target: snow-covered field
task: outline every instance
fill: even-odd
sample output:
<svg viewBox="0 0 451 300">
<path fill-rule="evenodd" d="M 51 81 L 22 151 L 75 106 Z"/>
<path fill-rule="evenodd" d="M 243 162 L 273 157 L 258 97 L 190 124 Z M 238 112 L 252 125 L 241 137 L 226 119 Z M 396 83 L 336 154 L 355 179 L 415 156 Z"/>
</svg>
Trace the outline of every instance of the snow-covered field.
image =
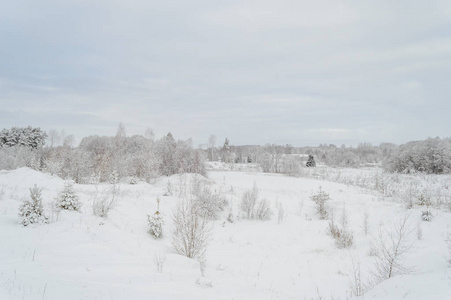
<svg viewBox="0 0 451 300">
<path fill-rule="evenodd" d="M 404 203 L 385 197 L 377 192 L 354 186 L 315 179 L 289 177 L 276 174 L 266 174 L 240 168 L 228 169 L 218 166 L 208 174 L 208 186 L 224 195 L 229 204 L 218 220 L 212 221 L 212 235 L 206 254 L 206 271 L 202 277 L 198 261 L 177 254 L 171 244 L 173 226 L 171 218 L 173 208 L 189 188 L 195 174 L 157 178 L 153 184 L 141 182 L 135 185 L 121 184 L 119 201 L 106 218 L 94 216 L 91 201 L 103 191 L 111 188 L 110 184 L 90 185 L 74 185 L 82 203 L 81 212 L 67 211 L 55 212 L 50 207 L 65 183 L 62 179 L 25 168 L 12 171 L 0 171 L 0 299 L 347 299 L 353 297 L 353 266 L 360 265 L 362 281 L 370 280 L 375 264 L 374 248 L 380 231 L 392 232 L 406 215 L 409 234 L 405 236 L 407 244 L 413 244 L 400 262 L 410 271 L 386 280 L 366 291 L 364 299 L 451 299 L 451 272 L 449 252 L 445 240 L 447 233 L 451 231 L 451 214 L 444 208 L 432 208 L 433 220 L 429 222 L 421 221 L 421 212 L 426 209 L 416 206 L 408 211 Z M 328 221 L 319 219 L 310 196 L 316 194 L 320 186 L 331 198 L 328 202 L 329 214 L 338 222 L 344 208 L 347 212 L 348 226 L 354 237 L 354 244 L 348 249 L 338 249 L 328 231 Z M 43 189 L 43 204 L 51 220 L 49 224 L 22 226 L 18 214 L 21 201 L 29 197 L 29 189 L 35 184 Z M 272 220 L 264 221 L 239 219 L 242 193 L 251 188 L 255 182 L 260 192 L 260 197 L 269 200 L 273 213 Z M 160 208 L 165 220 L 163 239 L 155 240 L 149 235 L 147 215 L 152 215 L 157 209 L 157 196 L 161 199 Z M 284 217 L 279 221 L 277 203 L 284 208 Z M 227 222 L 230 210 L 236 218 L 234 223 Z M 160 273 L 157 267 L 157 259 L 165 260 Z M 367 235 L 364 229 L 365 213 L 368 217 Z"/>
</svg>

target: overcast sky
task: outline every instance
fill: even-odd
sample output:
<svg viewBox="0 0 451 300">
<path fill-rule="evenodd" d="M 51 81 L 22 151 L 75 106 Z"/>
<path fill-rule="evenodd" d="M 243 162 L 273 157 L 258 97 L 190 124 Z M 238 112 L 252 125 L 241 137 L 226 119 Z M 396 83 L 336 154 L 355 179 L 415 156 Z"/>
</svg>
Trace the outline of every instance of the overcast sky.
<svg viewBox="0 0 451 300">
<path fill-rule="evenodd" d="M 245 1 L 214 0 L 166 1 L 139 0 L 117 1 L 60 1 L 1 1 L 0 8 L 0 128 L 29 125 L 46 129 L 62 129 L 80 139 L 88 135 L 114 135 L 119 122 L 123 122 L 128 135 L 143 134 L 147 127 L 153 128 L 158 138 L 170 130 L 176 139 L 193 138 L 194 144 L 206 143 L 210 134 L 216 134 L 219 144 L 227 136 L 233 145 L 275 143 L 299 146 L 323 143 L 346 144 L 391 142 L 398 143 L 438 136 L 451 137 L 451 0 L 371 1 L 269 1 L 265 0 Z"/>
</svg>

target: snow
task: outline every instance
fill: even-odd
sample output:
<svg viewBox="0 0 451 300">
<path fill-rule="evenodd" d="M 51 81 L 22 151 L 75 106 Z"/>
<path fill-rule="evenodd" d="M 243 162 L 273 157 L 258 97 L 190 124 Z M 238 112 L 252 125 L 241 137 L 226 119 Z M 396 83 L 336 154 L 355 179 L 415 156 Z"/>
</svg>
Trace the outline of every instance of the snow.
<svg viewBox="0 0 451 300">
<path fill-rule="evenodd" d="M 365 293 L 364 299 L 451 299 L 451 270 L 448 251 L 444 238 L 451 228 L 451 214 L 444 209 L 432 208 L 434 219 L 430 222 L 421 221 L 421 207 L 406 210 L 405 205 L 364 188 L 315 179 L 287 177 L 282 175 L 260 173 L 254 168 L 226 167 L 222 164 L 211 164 L 207 184 L 213 189 L 221 191 L 229 202 L 219 220 L 212 221 L 213 233 L 206 255 L 207 267 L 202 278 L 199 262 L 176 254 L 171 244 L 172 221 L 171 212 L 195 175 L 189 174 L 158 178 L 151 184 L 143 182 L 133 185 L 120 184 L 120 195 L 118 203 L 105 219 L 95 216 L 92 211 L 92 202 L 95 196 L 111 188 L 110 184 L 88 185 L 73 185 L 81 203 L 81 211 L 52 211 L 51 206 L 64 184 L 62 179 L 25 168 L 0 173 L 0 299 L 311 299 L 346 299 L 351 297 L 350 280 L 352 260 L 360 260 L 363 277 L 367 279 L 375 258 L 368 255 L 379 228 L 390 228 L 408 212 L 411 231 L 410 238 L 414 245 L 405 258 L 404 263 L 415 268 L 410 274 L 396 276 L 377 285 Z M 354 234 L 354 245 L 349 249 L 337 249 L 331 236 L 327 234 L 328 221 L 319 220 L 310 197 L 321 187 L 332 199 L 327 203 L 338 220 L 344 205 L 348 214 L 349 228 Z M 243 192 L 252 188 L 254 181 L 260 191 L 260 197 L 269 200 L 274 214 L 270 221 L 246 220 L 239 218 L 239 202 Z M 43 204 L 51 220 L 49 224 L 21 226 L 18 211 L 21 201 L 29 196 L 29 189 L 35 185 L 43 188 Z M 157 196 L 161 199 L 159 210 L 164 217 L 164 234 L 162 239 L 155 239 L 150 235 L 147 215 L 152 215 L 157 209 Z M 281 203 L 285 212 L 283 222 L 277 223 L 276 202 Z M 365 235 L 362 226 L 365 211 L 369 216 L 369 234 Z M 161 274 L 156 265 L 156 256 L 166 257 Z M 235 218 L 234 224 L 226 220 L 231 209 Z M 417 226 L 422 229 L 422 240 L 417 239 Z M 346 170 L 346 174 L 359 175 L 361 171 Z M 171 188 L 168 194 L 168 181 Z"/>
</svg>

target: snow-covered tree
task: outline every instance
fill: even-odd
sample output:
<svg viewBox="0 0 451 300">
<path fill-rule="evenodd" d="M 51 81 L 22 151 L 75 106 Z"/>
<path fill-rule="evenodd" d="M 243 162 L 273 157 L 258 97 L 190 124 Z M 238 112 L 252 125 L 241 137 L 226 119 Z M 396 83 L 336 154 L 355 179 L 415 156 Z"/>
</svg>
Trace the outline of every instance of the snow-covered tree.
<svg viewBox="0 0 451 300">
<path fill-rule="evenodd" d="M 386 171 L 393 172 L 405 173 L 420 172 L 438 174 L 451 172 L 451 138 L 442 139 L 438 138 L 430 138 L 426 140 L 410 142 L 402 145 L 392 152 L 390 157 L 384 161 L 384 167 Z"/>
<path fill-rule="evenodd" d="M 4 129 L 0 132 L 0 148 L 5 147 L 22 146 L 27 147 L 31 149 L 35 149 L 43 146 L 48 135 L 38 127 L 37 128 L 33 128 L 30 126 L 22 128 L 18 127 L 12 127 L 10 130 Z"/>
<path fill-rule="evenodd" d="M 62 209 L 69 210 L 79 211 L 81 206 L 78 195 L 76 193 L 73 186 L 73 181 L 69 180 L 67 180 L 64 185 L 64 187 L 59 193 L 56 199 L 56 203 L 55 204 L 58 209 Z"/>
<path fill-rule="evenodd" d="M 163 228 L 164 222 L 162 214 L 159 211 L 159 206 L 160 200 L 161 199 L 157 198 L 157 210 L 154 214 L 153 216 L 148 215 L 149 228 L 149 232 L 155 239 L 164 237 L 163 236 Z"/>
<path fill-rule="evenodd" d="M 48 218 L 44 214 L 41 195 L 42 188 L 38 188 L 36 185 L 32 188 L 30 188 L 30 199 L 25 200 L 19 209 L 19 217 L 20 215 L 22 225 L 25 226 L 36 223 L 48 223 Z"/>
</svg>

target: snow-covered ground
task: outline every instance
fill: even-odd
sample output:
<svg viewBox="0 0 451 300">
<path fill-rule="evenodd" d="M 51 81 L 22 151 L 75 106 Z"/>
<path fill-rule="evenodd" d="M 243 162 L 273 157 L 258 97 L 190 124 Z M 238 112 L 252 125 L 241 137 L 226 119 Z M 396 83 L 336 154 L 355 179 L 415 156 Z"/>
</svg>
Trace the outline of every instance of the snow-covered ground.
<svg viewBox="0 0 451 300">
<path fill-rule="evenodd" d="M 173 226 L 171 218 L 172 210 L 189 186 L 195 175 L 179 175 L 158 178 L 151 184 L 140 182 L 135 185 L 120 184 L 120 200 L 106 218 L 96 217 L 92 211 L 92 202 L 96 195 L 111 188 L 109 184 L 91 185 L 74 185 L 82 203 L 81 212 L 65 211 L 57 213 L 50 208 L 65 183 L 62 179 L 25 168 L 12 171 L 0 171 L 0 299 L 347 299 L 352 297 L 352 265 L 360 263 L 362 280 L 369 279 L 376 258 L 371 255 L 380 230 L 392 231 L 401 219 L 408 213 L 409 241 L 413 244 L 401 263 L 412 268 L 408 274 L 396 276 L 373 287 L 365 293 L 364 299 L 451 299 L 451 270 L 445 236 L 451 229 L 451 214 L 444 209 L 432 209 L 434 219 L 430 222 L 421 221 L 421 207 L 406 210 L 405 205 L 363 188 L 321 180 L 260 173 L 253 169 L 229 169 L 213 165 L 208 175 L 208 185 L 225 196 L 229 203 L 219 220 L 212 221 L 212 237 L 206 253 L 207 267 L 203 278 L 197 261 L 177 254 L 170 243 Z M 332 238 L 327 232 L 328 221 L 319 219 L 310 196 L 316 193 L 320 187 L 330 195 L 329 210 L 338 221 L 345 206 L 348 217 L 348 226 L 354 237 L 354 245 L 347 249 L 337 249 Z M 48 224 L 21 226 L 18 214 L 21 201 L 29 197 L 29 189 L 35 184 L 43 189 L 43 200 L 45 208 L 52 221 Z M 255 182 L 262 198 L 269 200 L 274 214 L 270 221 L 241 220 L 239 206 L 242 193 L 251 188 Z M 161 199 L 160 210 L 164 215 L 164 237 L 160 240 L 153 239 L 148 232 L 147 215 L 156 212 L 157 196 Z M 161 272 L 157 272 L 156 257 L 166 258 Z M 277 202 L 285 211 L 283 221 L 278 222 Z M 228 222 L 227 217 L 230 211 L 235 215 L 235 223 Z M 364 231 L 365 212 L 368 216 L 368 235 Z"/>
</svg>

